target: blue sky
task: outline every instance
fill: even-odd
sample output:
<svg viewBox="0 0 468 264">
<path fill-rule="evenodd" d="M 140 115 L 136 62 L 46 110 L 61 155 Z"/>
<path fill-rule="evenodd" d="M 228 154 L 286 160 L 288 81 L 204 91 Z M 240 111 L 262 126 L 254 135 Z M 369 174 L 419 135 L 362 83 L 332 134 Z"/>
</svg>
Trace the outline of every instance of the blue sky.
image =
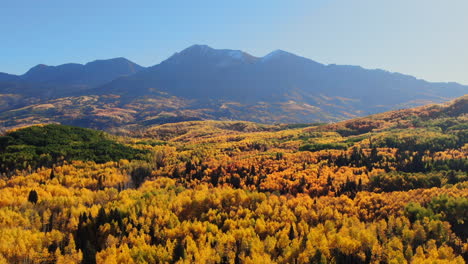
<svg viewBox="0 0 468 264">
<path fill-rule="evenodd" d="M 312 0 L 188 1 L 173 1 L 85 0 L 75 1 L 53 0 L 16 0 L 2 2 L 0 9 L 0 72 L 22 74 L 34 65 L 41 63 L 55 65 L 71 62 L 83 63 L 97 59 L 124 57 L 144 66 L 157 64 L 174 53 L 194 44 L 206 44 L 215 48 L 241 49 L 255 56 L 262 56 L 276 49 L 282 49 L 327 64 L 341 64 L 360 65 L 366 68 L 377 68 L 409 74 L 432 81 L 455 81 L 468 85 L 468 0 Z"/>
</svg>

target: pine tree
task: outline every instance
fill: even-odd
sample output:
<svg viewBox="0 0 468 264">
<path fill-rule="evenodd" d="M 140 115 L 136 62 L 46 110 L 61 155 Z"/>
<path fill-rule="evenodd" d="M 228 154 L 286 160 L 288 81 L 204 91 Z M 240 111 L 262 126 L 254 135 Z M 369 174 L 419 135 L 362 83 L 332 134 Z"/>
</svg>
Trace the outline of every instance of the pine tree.
<svg viewBox="0 0 468 264">
<path fill-rule="evenodd" d="M 36 204 L 38 200 L 38 195 L 36 191 L 34 190 L 32 190 L 29 192 L 28 201 L 34 204 Z"/>
<path fill-rule="evenodd" d="M 181 259 L 185 259 L 186 258 L 186 254 L 184 245 L 182 240 L 177 240 L 176 245 L 173 252 L 173 263 L 175 263 Z"/>
<path fill-rule="evenodd" d="M 295 238 L 295 234 L 293 225 L 290 226 L 289 235 L 289 240 L 293 240 Z"/>
</svg>

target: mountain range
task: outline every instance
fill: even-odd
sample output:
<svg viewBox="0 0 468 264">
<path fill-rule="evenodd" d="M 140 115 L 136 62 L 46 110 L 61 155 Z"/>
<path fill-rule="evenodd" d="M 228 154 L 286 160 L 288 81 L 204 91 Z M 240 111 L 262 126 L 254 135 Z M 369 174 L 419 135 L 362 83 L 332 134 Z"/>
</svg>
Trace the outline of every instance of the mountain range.
<svg viewBox="0 0 468 264">
<path fill-rule="evenodd" d="M 13 75 L 4 73 L 0 73 L 0 91 L 4 93 L 8 92 L 26 94 L 37 96 L 43 98 L 55 97 L 66 94 L 77 93 L 90 88 L 99 86 L 122 76 L 134 74 L 145 68 L 124 58 L 115 58 L 107 60 L 98 60 L 84 64 L 70 63 L 57 66 L 49 66 L 42 64 L 37 65 L 22 75 Z"/>
<path fill-rule="evenodd" d="M 37 65 L 22 75 L 0 74 L 0 124 L 8 128 L 34 123 L 46 123 L 55 122 L 104 129 L 126 126 L 137 126 L 181 121 L 207 119 L 226 120 L 242 120 L 266 123 L 292 123 L 333 122 L 390 110 L 446 101 L 467 94 L 468 87 L 457 83 L 432 83 L 407 75 L 379 70 L 368 70 L 358 66 L 338 65 L 326 65 L 278 49 L 263 57 L 256 57 L 239 50 L 215 49 L 205 45 L 194 45 L 173 55 L 159 64 L 145 68 L 124 58 L 94 61 L 84 65 L 72 63 L 56 66 Z"/>
</svg>

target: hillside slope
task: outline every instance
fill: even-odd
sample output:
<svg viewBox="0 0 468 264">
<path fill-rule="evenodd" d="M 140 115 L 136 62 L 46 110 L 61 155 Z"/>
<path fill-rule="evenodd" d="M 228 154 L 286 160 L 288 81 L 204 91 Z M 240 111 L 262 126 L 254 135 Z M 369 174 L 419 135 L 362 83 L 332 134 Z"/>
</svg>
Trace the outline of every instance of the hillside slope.
<svg viewBox="0 0 468 264">
<path fill-rule="evenodd" d="M 242 121 L 190 121 L 150 126 L 139 131 L 131 130 L 125 138 L 107 135 L 99 131 L 59 125 L 34 126 L 8 132 L 5 137 L 0 137 L 0 231 L 0 263 L 244 263 L 364 263 L 465 263 L 468 259 L 468 174 L 467 98 L 463 97 L 446 105 L 435 105 L 395 111 L 333 124 L 297 125 L 265 125 Z"/>
</svg>

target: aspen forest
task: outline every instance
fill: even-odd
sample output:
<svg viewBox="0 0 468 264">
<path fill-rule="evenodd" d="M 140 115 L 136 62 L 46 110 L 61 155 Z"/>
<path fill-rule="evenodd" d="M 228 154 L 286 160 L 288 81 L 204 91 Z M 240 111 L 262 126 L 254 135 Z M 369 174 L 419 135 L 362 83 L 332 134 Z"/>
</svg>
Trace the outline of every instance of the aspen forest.
<svg viewBox="0 0 468 264">
<path fill-rule="evenodd" d="M 107 132 L 57 124 L 42 124 L 4 131 L 0 139 L 0 263 L 110 263 L 206 263 L 215 264 L 266 263 L 319 264 L 344 263 L 467 263 L 468 252 L 468 96 L 444 105 L 433 105 L 393 111 L 331 124 L 262 124 L 240 121 L 190 121 L 157 125 L 124 127 Z"/>
</svg>

